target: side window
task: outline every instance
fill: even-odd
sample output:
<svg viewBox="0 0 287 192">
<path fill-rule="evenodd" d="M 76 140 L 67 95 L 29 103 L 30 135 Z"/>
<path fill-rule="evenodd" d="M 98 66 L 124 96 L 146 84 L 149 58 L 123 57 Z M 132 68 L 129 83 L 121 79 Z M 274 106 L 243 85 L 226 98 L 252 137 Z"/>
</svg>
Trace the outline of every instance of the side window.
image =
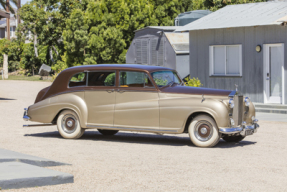
<svg viewBox="0 0 287 192">
<path fill-rule="evenodd" d="M 120 73 L 120 87 L 154 87 L 147 74 L 143 72 L 133 72 L 123 71 L 121 72 Z"/>
<path fill-rule="evenodd" d="M 89 72 L 88 75 L 88 86 L 115 86 L 115 71 L 104 71 L 100 72 Z"/>
<path fill-rule="evenodd" d="M 76 74 L 70 79 L 69 86 L 70 87 L 85 86 L 86 84 L 86 73 L 84 72 L 80 72 L 82 73 L 78 73 Z"/>
</svg>

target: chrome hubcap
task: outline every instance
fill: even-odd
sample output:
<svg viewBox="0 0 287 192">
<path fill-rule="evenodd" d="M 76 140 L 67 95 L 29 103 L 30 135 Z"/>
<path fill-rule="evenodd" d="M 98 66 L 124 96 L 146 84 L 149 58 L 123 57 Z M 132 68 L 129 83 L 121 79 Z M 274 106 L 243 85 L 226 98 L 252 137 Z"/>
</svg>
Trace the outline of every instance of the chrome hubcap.
<svg viewBox="0 0 287 192">
<path fill-rule="evenodd" d="M 69 134 L 74 133 L 77 128 L 78 123 L 77 119 L 74 115 L 70 114 L 68 114 L 64 116 L 62 120 L 61 125 L 63 131 Z"/>
<path fill-rule="evenodd" d="M 205 135 L 207 132 L 207 128 L 203 128 L 200 130 L 203 135 Z"/>
<path fill-rule="evenodd" d="M 73 123 L 70 119 L 68 122 L 67 120 L 67 125 L 68 127 L 72 127 Z"/>
<path fill-rule="evenodd" d="M 200 141 L 204 141 L 203 142 L 207 141 L 212 137 L 213 133 L 213 128 L 212 124 L 207 121 L 201 121 L 197 122 L 195 126 L 194 133 L 195 137 Z"/>
</svg>

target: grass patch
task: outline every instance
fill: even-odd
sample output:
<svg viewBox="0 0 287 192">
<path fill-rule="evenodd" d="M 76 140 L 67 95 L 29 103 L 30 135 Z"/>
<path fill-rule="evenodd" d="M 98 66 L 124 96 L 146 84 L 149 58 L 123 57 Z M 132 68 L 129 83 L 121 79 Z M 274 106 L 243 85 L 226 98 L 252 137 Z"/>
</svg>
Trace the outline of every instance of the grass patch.
<svg viewBox="0 0 287 192">
<path fill-rule="evenodd" d="M 47 79 L 43 80 L 40 79 L 41 77 L 37 75 L 33 76 L 16 75 L 9 75 L 7 80 L 19 80 L 34 81 L 40 81 L 51 82 L 51 79 Z M 2 81 L 2 76 L 1 79 Z"/>
</svg>

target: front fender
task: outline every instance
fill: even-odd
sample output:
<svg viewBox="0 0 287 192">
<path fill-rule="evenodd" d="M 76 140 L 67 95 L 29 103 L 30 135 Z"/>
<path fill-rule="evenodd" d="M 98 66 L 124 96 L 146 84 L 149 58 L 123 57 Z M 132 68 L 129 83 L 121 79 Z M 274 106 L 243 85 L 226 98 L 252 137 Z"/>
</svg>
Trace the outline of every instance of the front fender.
<svg viewBox="0 0 287 192">
<path fill-rule="evenodd" d="M 28 110 L 28 117 L 29 115 L 31 121 L 34 121 L 44 123 L 52 123 L 53 120 L 59 112 L 66 109 L 73 110 L 78 116 L 80 121 L 81 127 L 85 127 L 86 126 L 87 118 L 87 106 L 84 100 L 84 92 L 74 92 L 72 93 L 68 93 L 59 95 L 49 98 L 43 100 L 35 104 L 30 106 Z"/>
<path fill-rule="evenodd" d="M 176 129 L 180 132 L 182 132 L 188 119 L 192 114 L 201 112 L 202 113 L 206 113 L 213 117 L 219 128 L 220 127 L 227 127 L 229 124 L 229 119 L 228 108 L 222 101 L 222 97 L 214 96 L 208 96 L 203 99 L 201 95 L 191 95 L 193 96 L 188 95 L 166 94 L 161 94 L 160 105 L 160 127 L 163 129 Z"/>
</svg>

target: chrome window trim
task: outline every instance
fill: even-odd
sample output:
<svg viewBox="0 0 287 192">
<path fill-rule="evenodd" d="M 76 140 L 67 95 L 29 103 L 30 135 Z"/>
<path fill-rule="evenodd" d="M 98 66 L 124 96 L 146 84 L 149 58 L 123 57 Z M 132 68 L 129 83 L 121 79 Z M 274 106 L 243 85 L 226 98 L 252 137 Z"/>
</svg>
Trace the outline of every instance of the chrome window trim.
<svg viewBox="0 0 287 192">
<path fill-rule="evenodd" d="M 141 131 L 156 132 L 167 132 L 176 133 L 179 131 L 175 130 L 170 130 L 156 129 L 152 129 L 136 128 L 131 128 L 112 126 L 104 126 L 94 125 L 90 125 L 86 124 L 86 127 L 90 128 L 107 129 L 113 129 L 111 130 L 117 129 L 122 130 L 137 131 Z"/>
<path fill-rule="evenodd" d="M 85 75 L 87 76 L 87 71 L 82 71 L 84 72 L 79 72 L 74 74 L 74 76 L 73 74 L 68 82 L 67 88 L 74 88 L 69 86 L 69 85 L 71 81 L 72 78 L 76 75 L 80 73 L 86 73 Z M 82 86 L 73 86 L 76 87 L 85 87 L 85 85 L 80 85 Z M 87 78 L 86 80 L 86 85 L 87 83 Z"/>
<path fill-rule="evenodd" d="M 118 88 L 129 88 L 127 89 L 131 88 L 144 89 L 150 89 L 148 88 L 152 89 L 156 89 L 155 84 L 154 86 L 153 80 L 152 82 L 147 72 L 143 71 L 136 71 L 126 70 L 122 71 L 124 70 L 119 70 L 119 74 L 118 79 L 119 83 L 118 87 L 119 86 Z M 149 79 L 153 86 L 154 87 L 121 87 L 120 80 L 120 76 L 121 72 L 136 72 L 145 73 L 143 74 L 147 75 L 148 79 Z"/>
<path fill-rule="evenodd" d="M 90 73 L 95 72 L 114 72 L 115 74 L 115 82 L 114 86 L 88 86 L 88 80 L 87 78 L 87 82 L 86 86 L 89 87 L 116 87 L 116 70 L 99 70 L 97 71 L 87 71 L 87 73 L 88 73 L 92 72 Z M 87 77 L 88 79 L 88 74 Z"/>
<path fill-rule="evenodd" d="M 157 70 L 159 71 L 154 71 L 150 73 L 151 77 L 153 78 L 152 74 L 158 72 L 165 71 L 169 71 L 174 72 L 181 83 L 182 84 L 184 84 L 185 85 L 183 81 L 180 76 L 179 76 L 177 71 L 175 70 Z M 158 88 L 161 88 L 165 86 L 160 87 L 157 85 Z M 154 82 L 154 79 L 153 80 Z"/>
</svg>

